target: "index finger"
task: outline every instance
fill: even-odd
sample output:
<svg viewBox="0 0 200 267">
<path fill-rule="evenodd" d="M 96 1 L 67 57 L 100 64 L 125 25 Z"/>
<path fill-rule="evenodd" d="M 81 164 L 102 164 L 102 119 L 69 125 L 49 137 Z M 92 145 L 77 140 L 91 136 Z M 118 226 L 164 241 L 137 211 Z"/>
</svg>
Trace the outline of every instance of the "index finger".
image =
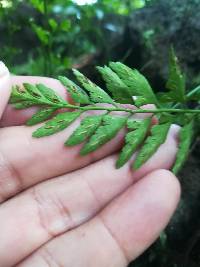
<svg viewBox="0 0 200 267">
<path fill-rule="evenodd" d="M 5 107 L 7 104 L 10 94 L 10 87 L 11 89 L 10 82 L 10 76 L 9 72 L 7 68 L 1 60 L 0 62 L 0 101 L 0 118 L 4 111 Z"/>
</svg>

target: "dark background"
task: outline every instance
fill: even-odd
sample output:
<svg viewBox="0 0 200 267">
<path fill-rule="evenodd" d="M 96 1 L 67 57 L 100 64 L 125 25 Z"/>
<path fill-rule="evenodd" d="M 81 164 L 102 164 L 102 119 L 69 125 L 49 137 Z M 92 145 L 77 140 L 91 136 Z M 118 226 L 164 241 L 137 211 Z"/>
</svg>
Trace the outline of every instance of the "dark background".
<svg viewBox="0 0 200 267">
<path fill-rule="evenodd" d="M 187 85 L 189 90 L 200 83 L 200 0 L 113 0 L 98 0 L 91 4 L 80 5 L 80 1 L 58 0 L 20 0 L 0 0 L 0 57 L 9 67 L 14 74 L 49 76 L 56 77 L 61 74 L 71 76 L 70 68 L 79 68 L 94 81 L 101 82 L 93 66 L 107 64 L 110 60 L 121 61 L 130 66 L 139 69 L 149 80 L 157 91 L 163 91 L 168 71 L 168 55 L 170 46 L 173 45 L 180 60 L 183 69 L 187 77 Z M 186 165 L 179 175 L 183 190 L 182 198 L 178 210 L 166 230 L 152 247 L 130 266 L 135 267 L 200 267 L 200 261 L 200 144 L 197 140 Z"/>
</svg>

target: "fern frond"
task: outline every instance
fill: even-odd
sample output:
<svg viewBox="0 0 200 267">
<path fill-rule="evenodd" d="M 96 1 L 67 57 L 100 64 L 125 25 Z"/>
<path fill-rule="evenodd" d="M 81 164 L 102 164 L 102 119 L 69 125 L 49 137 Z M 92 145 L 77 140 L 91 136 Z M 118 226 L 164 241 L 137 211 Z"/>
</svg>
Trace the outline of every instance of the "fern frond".
<svg viewBox="0 0 200 267">
<path fill-rule="evenodd" d="M 175 173 L 180 169 L 187 156 L 191 143 L 193 132 L 193 120 L 196 124 L 200 124 L 197 119 L 200 113 L 200 109 L 178 108 L 173 107 L 172 103 L 179 106 L 183 101 L 185 106 L 189 100 L 199 101 L 199 86 L 185 96 L 185 82 L 176 58 L 172 50 L 169 79 L 166 86 L 171 90 L 157 97 L 146 78 L 138 71 L 130 68 L 119 62 L 111 62 L 109 66 L 97 67 L 105 82 L 108 93 L 87 78 L 77 70 L 74 70 L 74 74 L 82 88 L 74 82 L 60 75 L 59 79 L 69 93 L 75 104 L 69 103 L 51 89 L 42 84 L 31 85 L 26 83 L 22 86 L 14 86 L 10 100 L 16 109 L 23 109 L 35 106 L 39 108 L 26 124 L 30 126 L 44 122 L 43 125 L 33 132 L 33 137 L 39 138 L 55 134 L 65 129 L 79 118 L 80 123 L 65 143 L 65 147 L 83 144 L 80 153 L 81 155 L 85 155 L 98 149 L 111 140 L 123 129 L 128 131 L 125 135 L 125 141 L 115 166 L 119 168 L 129 161 L 134 153 L 138 150 L 133 166 L 134 170 L 140 168 L 159 148 L 165 142 L 170 127 L 172 123 L 176 123 L 183 127 L 180 133 L 180 144 L 176 162 L 173 168 Z M 156 104 L 157 108 L 150 110 L 141 108 L 137 109 L 132 104 L 139 106 L 150 103 Z M 150 117 L 139 120 L 134 118 L 135 113 L 152 113 Z M 151 123 L 153 115 L 157 117 L 159 124 L 152 126 Z M 86 111 L 98 110 L 103 113 L 92 115 Z"/>
</svg>

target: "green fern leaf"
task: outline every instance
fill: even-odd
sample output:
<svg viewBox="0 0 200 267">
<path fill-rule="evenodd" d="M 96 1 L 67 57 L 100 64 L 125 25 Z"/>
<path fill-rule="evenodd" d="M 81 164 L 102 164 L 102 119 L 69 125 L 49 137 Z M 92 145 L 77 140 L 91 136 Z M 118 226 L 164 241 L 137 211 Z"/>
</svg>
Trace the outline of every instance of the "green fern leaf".
<svg viewBox="0 0 200 267">
<path fill-rule="evenodd" d="M 81 155 L 85 155 L 93 151 L 94 151 L 109 141 L 116 136 L 117 133 L 125 126 L 127 119 L 128 118 L 116 116 L 115 117 L 110 115 L 106 115 L 103 117 L 102 124 L 92 136 L 89 140 L 84 146 L 81 150 Z"/>
<path fill-rule="evenodd" d="M 66 103 L 67 101 L 65 100 L 57 94 L 50 88 L 45 86 L 46 85 L 41 84 L 37 84 L 36 86 L 38 90 L 42 95 L 44 97 L 49 101 L 56 104 L 61 103 Z"/>
<path fill-rule="evenodd" d="M 146 104 L 157 104 L 157 100 L 155 95 L 149 83 L 145 77 L 137 70 L 136 69 L 132 69 L 122 63 L 118 62 L 111 62 L 109 65 L 129 88 L 132 96 L 135 96 L 135 104 L 139 106 Z"/>
<path fill-rule="evenodd" d="M 103 78 L 106 83 L 107 88 L 111 93 L 115 101 L 116 101 L 123 104 L 124 103 L 128 103 L 132 104 L 133 103 L 133 99 L 128 86 L 126 85 L 112 69 L 106 66 L 104 67 L 97 67 L 98 70 L 101 74 Z"/>
<path fill-rule="evenodd" d="M 53 115 L 56 110 L 55 108 L 46 108 L 44 109 L 45 108 L 41 109 L 32 116 L 26 123 L 28 126 L 31 126 L 42 122 L 48 119 Z"/>
<path fill-rule="evenodd" d="M 89 116 L 82 120 L 80 125 L 73 133 L 66 142 L 65 145 L 70 146 L 78 145 L 79 144 L 83 142 L 92 135 L 93 135 L 96 130 L 100 125 L 102 121 L 103 115 L 96 115 L 94 116 Z"/>
<path fill-rule="evenodd" d="M 160 104 L 161 102 L 162 107 L 167 107 L 165 108 L 170 107 L 168 108 L 173 107 L 173 104 L 174 100 L 171 98 L 170 93 L 171 92 L 160 92 L 156 94 L 157 98 L 159 102 Z"/>
<path fill-rule="evenodd" d="M 60 82 L 64 85 L 74 101 L 77 103 L 84 104 L 90 104 L 90 100 L 88 94 L 87 96 L 86 92 L 73 82 L 67 78 L 63 76 L 59 76 L 59 78 Z"/>
<path fill-rule="evenodd" d="M 114 100 L 102 89 L 91 81 L 81 73 L 77 70 L 74 69 L 73 71 L 75 75 L 78 80 L 87 91 L 89 92 L 91 100 L 92 101 L 95 103 L 107 103 L 114 104 Z"/>
<path fill-rule="evenodd" d="M 38 129 L 33 133 L 33 137 L 39 138 L 42 137 L 51 135 L 63 130 L 66 128 L 81 115 L 82 112 L 64 112 L 66 113 L 61 113 L 55 116 L 54 118 L 47 122 L 43 126 Z"/>
<path fill-rule="evenodd" d="M 144 97 L 140 96 L 137 97 L 137 96 L 133 98 L 134 100 L 134 102 L 137 107 L 141 107 L 141 106 L 146 104 L 150 101 L 146 101 L 148 100 Z"/>
<path fill-rule="evenodd" d="M 151 129 L 151 135 L 148 137 L 147 138 L 143 146 L 139 152 L 137 156 L 133 165 L 134 170 L 135 169 L 138 169 L 155 153 L 160 146 L 160 145 L 164 143 L 167 137 L 168 132 L 171 124 L 171 122 L 169 122 L 167 123 L 153 126 Z"/>
<path fill-rule="evenodd" d="M 32 100 L 32 99 L 30 95 L 25 89 L 25 88 L 17 86 L 13 86 L 12 89 L 11 96 L 9 102 L 9 103 L 14 104 L 19 102 L 22 101 Z"/>
<path fill-rule="evenodd" d="M 19 110 L 31 107 L 35 105 L 35 102 L 31 101 L 23 101 L 19 103 L 15 103 L 14 105 L 15 109 Z"/>
<path fill-rule="evenodd" d="M 172 169 L 173 173 L 177 174 L 183 165 L 185 161 L 187 158 L 192 140 L 194 132 L 193 127 L 193 121 L 190 122 L 190 123 L 181 128 L 179 135 L 179 148 L 177 154 L 175 163 Z"/>
<path fill-rule="evenodd" d="M 23 109 L 31 106 L 38 105 L 47 105 L 64 104 L 68 103 L 58 95 L 51 89 L 42 84 L 34 85 L 27 83 L 23 83 L 23 87 L 17 86 L 13 87 L 12 94 L 11 93 L 10 103 L 16 104 L 15 105 L 16 109 Z"/>
<path fill-rule="evenodd" d="M 151 118 L 147 118 L 142 121 L 140 121 L 128 120 L 128 121 L 127 125 L 129 130 L 132 130 L 126 135 L 125 140 L 126 143 L 121 152 L 117 161 L 116 166 L 118 168 L 122 167 L 131 157 L 138 147 L 144 140 L 146 136 L 150 126 L 151 122 Z"/>
<path fill-rule="evenodd" d="M 185 92 L 186 86 L 185 81 L 185 77 L 182 73 L 178 62 L 178 58 L 176 56 L 173 48 L 171 48 L 170 55 L 169 73 L 169 77 L 167 82 L 166 84 L 166 88 L 170 90 L 170 93 L 168 93 L 168 97 L 171 98 L 172 101 L 179 102 L 185 102 Z"/>
<path fill-rule="evenodd" d="M 42 98 L 43 96 L 40 91 L 41 90 L 38 90 L 37 86 L 27 83 L 24 83 L 23 85 L 25 89 L 32 97 L 37 98 Z"/>
<path fill-rule="evenodd" d="M 160 124 L 171 121 L 172 124 L 176 124 L 180 126 L 183 126 L 188 123 L 193 119 L 194 115 L 195 114 L 187 113 L 174 114 L 168 113 L 164 113 L 166 114 L 163 114 L 159 116 L 156 116 L 160 118 L 159 119 Z"/>
</svg>

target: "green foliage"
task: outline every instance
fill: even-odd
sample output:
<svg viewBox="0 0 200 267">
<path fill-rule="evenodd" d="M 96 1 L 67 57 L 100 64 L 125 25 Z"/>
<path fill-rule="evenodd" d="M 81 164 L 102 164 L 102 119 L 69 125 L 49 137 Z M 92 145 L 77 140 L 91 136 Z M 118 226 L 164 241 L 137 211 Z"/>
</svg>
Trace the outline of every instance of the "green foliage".
<svg viewBox="0 0 200 267">
<path fill-rule="evenodd" d="M 68 146 L 72 146 L 77 145 L 83 142 L 93 135 L 99 126 L 101 125 L 103 116 L 101 115 L 96 115 L 92 116 L 89 116 L 82 120 L 80 125 L 73 133 L 66 142 L 65 145 Z"/>
<path fill-rule="evenodd" d="M 117 116 L 105 115 L 104 117 L 103 115 L 102 123 L 98 128 L 94 134 L 95 135 L 92 135 L 89 141 L 85 144 L 81 150 L 81 155 L 85 155 L 96 150 L 103 145 L 115 137 L 119 130 L 123 128 L 126 122 L 126 118 Z"/>
<path fill-rule="evenodd" d="M 14 86 L 10 100 L 11 101 L 9 102 L 14 104 L 15 108 L 25 108 L 40 104 L 40 105 L 51 106 L 52 106 L 57 109 L 61 107 L 65 104 L 68 103 L 58 95 L 51 89 L 42 84 L 32 85 L 33 84 L 24 83 L 22 89 L 18 86 Z"/>
<path fill-rule="evenodd" d="M 27 122 L 26 124 L 29 126 L 32 126 L 39 123 L 44 121 L 48 119 L 53 115 L 56 110 L 55 108 L 44 108 L 46 109 L 41 109 L 34 114 Z"/>
<path fill-rule="evenodd" d="M 75 102 L 82 104 L 89 104 L 90 102 L 89 98 L 86 92 L 83 90 L 77 85 L 73 82 L 67 78 L 62 76 L 59 77 L 60 82 L 64 85 L 72 98 Z"/>
<path fill-rule="evenodd" d="M 14 106 L 16 110 L 17 108 L 19 110 L 31 107 L 35 105 L 35 102 L 33 101 L 26 100 L 28 101 L 24 101 L 20 103 L 16 103 Z"/>
<path fill-rule="evenodd" d="M 199 104 L 200 102 L 200 86 L 197 87 L 190 92 L 188 94 L 187 98 L 188 102 L 190 100 L 193 101 L 191 100 L 198 101 Z"/>
<path fill-rule="evenodd" d="M 34 137 L 38 138 L 51 135 L 61 131 L 68 127 L 72 122 L 80 116 L 81 112 L 64 112 L 66 113 L 61 113 L 57 115 L 51 120 L 45 123 L 45 125 L 36 130 L 33 134 L 33 138 Z"/>
<path fill-rule="evenodd" d="M 128 120 L 127 126 L 130 131 L 130 132 L 126 134 L 125 141 L 126 143 L 122 150 L 122 151 L 119 156 L 118 160 L 116 164 L 117 168 L 119 168 L 121 167 L 128 161 L 139 146 L 140 145 L 141 145 L 145 138 L 149 129 L 151 122 L 151 118 L 147 118 L 142 121 L 136 121 L 132 119 Z"/>
<path fill-rule="evenodd" d="M 165 87 L 171 91 L 168 95 L 171 99 L 172 101 L 183 102 L 184 104 L 185 98 L 185 92 L 186 88 L 185 81 L 185 77 L 182 73 L 180 67 L 178 63 L 178 60 L 176 56 L 173 48 L 171 48 L 170 53 L 169 75 L 169 78 Z"/>
<path fill-rule="evenodd" d="M 194 123 L 192 120 L 190 123 L 185 125 L 180 131 L 179 138 L 179 147 L 175 163 L 172 170 L 176 175 L 186 160 L 190 149 L 190 147 L 194 133 Z"/>
<path fill-rule="evenodd" d="M 140 106 L 146 104 L 157 104 L 157 100 L 155 95 L 148 81 L 147 80 L 138 70 L 134 69 L 134 70 L 123 64 L 119 62 L 111 62 L 110 65 L 111 69 L 113 69 L 116 73 L 127 86 L 129 88 L 129 92 L 131 96 L 135 97 L 135 102 L 136 106 Z"/>
<path fill-rule="evenodd" d="M 44 29 L 40 26 L 36 25 L 37 24 L 32 23 L 32 26 L 34 31 L 41 42 L 44 46 L 48 45 L 49 41 L 50 32 Z"/>
<path fill-rule="evenodd" d="M 43 107 L 34 114 L 32 118 L 27 121 L 27 125 L 34 125 L 41 122 L 45 122 L 45 124 L 33 133 L 33 137 L 42 137 L 54 134 L 65 129 L 78 118 L 80 119 L 80 124 L 65 143 L 66 146 L 72 146 L 84 143 L 79 154 L 85 155 L 94 151 L 101 147 L 115 137 L 121 129 L 127 128 L 128 132 L 125 136 L 125 142 L 116 164 L 117 169 L 121 167 L 130 160 L 135 151 L 139 149 L 133 164 L 134 169 L 140 168 L 144 163 L 148 161 L 151 157 L 165 141 L 169 130 L 172 123 L 176 122 L 183 127 L 180 133 L 180 144 L 176 162 L 173 168 L 174 173 L 179 170 L 186 158 L 189 151 L 193 133 L 193 127 L 198 123 L 199 109 L 189 109 L 185 103 L 193 98 L 198 99 L 200 87 L 195 88 L 186 95 L 185 90 L 181 91 L 183 95 L 184 104 L 180 103 L 180 75 L 176 72 L 182 73 L 176 59 L 176 66 L 170 69 L 168 84 L 176 85 L 178 86 L 171 86 L 171 98 L 169 98 L 168 92 L 162 96 L 161 102 L 156 97 L 149 83 L 143 75 L 136 70 L 133 70 L 119 62 L 113 62 L 108 66 L 98 68 L 107 86 L 107 90 L 113 95 L 111 96 L 77 70 L 72 70 L 79 83 L 78 85 L 67 78 L 62 76 L 59 78 L 76 104 L 70 104 L 59 96 L 51 89 L 41 84 L 36 85 L 26 84 L 22 87 L 14 86 L 10 101 L 17 108 L 24 108 L 35 105 Z M 136 113 L 151 113 L 157 116 L 158 123 L 152 126 L 152 115 L 143 119 L 137 120 L 132 116 Z M 154 102 L 156 108 L 151 110 L 139 108 L 135 109 L 134 104 L 140 105 Z M 90 110 L 99 110 L 104 111 L 102 114 L 92 115 L 85 113 Z M 75 109 L 73 112 L 65 111 L 54 116 L 54 112 L 63 109 Z M 163 108 L 163 97 L 167 107 Z M 128 108 L 121 104 L 129 104 Z M 117 114 L 117 112 L 123 112 L 123 114 Z M 171 73 L 173 68 L 175 74 Z M 136 100 L 133 98 L 137 96 Z M 83 117 L 80 115 L 84 113 Z"/>
<path fill-rule="evenodd" d="M 62 103 L 65 101 L 51 89 L 42 84 L 39 84 L 36 86 L 39 91 L 40 91 L 41 95 L 49 101 L 55 103 L 60 104 L 58 103 Z"/>
<path fill-rule="evenodd" d="M 107 88 L 112 95 L 113 99 L 118 102 L 123 103 L 128 103 L 132 104 L 133 100 L 131 92 L 130 92 L 129 88 L 119 77 L 112 69 L 106 66 L 104 67 L 97 67 L 98 70 L 101 74 L 103 78 L 106 83 Z"/>
<path fill-rule="evenodd" d="M 114 102 L 112 98 L 103 90 L 102 89 L 87 78 L 77 70 L 73 70 L 74 73 L 79 82 L 81 83 L 84 88 L 84 89 L 88 91 L 90 95 L 91 101 L 95 103 L 108 103 L 113 104 Z"/>
<path fill-rule="evenodd" d="M 53 0 L 49 1 L 45 0 L 6 0 L 0 2 L 0 14 L 1 26 L 0 33 L 2 34 L 1 43 L 1 56 L 6 62 L 10 69 L 17 74 L 40 75 L 57 76 L 65 73 L 75 65 L 81 63 L 83 54 L 85 56 L 97 53 L 103 47 L 106 49 L 104 58 L 108 59 L 110 49 L 105 41 L 104 28 L 100 26 L 107 15 L 114 14 L 121 16 L 127 16 L 136 9 L 143 7 L 151 1 L 139 0 L 130 0 L 126 1 L 114 0 L 99 0 L 95 3 L 90 5 L 79 5 L 79 2 L 68 0 Z M 111 20 L 111 26 L 115 27 Z"/>
<path fill-rule="evenodd" d="M 40 12 L 41 12 L 43 15 L 45 11 L 44 6 L 44 2 L 40 0 L 32 0 L 30 1 L 34 8 L 35 8 Z"/>
<path fill-rule="evenodd" d="M 146 140 L 142 148 L 139 152 L 135 161 L 134 162 L 134 166 L 133 164 L 134 169 L 138 169 L 155 153 L 160 146 L 160 145 L 164 143 L 167 137 L 168 132 L 171 124 L 171 122 L 168 122 L 168 123 L 156 125 L 151 128 L 151 133 L 149 137 Z"/>
</svg>

